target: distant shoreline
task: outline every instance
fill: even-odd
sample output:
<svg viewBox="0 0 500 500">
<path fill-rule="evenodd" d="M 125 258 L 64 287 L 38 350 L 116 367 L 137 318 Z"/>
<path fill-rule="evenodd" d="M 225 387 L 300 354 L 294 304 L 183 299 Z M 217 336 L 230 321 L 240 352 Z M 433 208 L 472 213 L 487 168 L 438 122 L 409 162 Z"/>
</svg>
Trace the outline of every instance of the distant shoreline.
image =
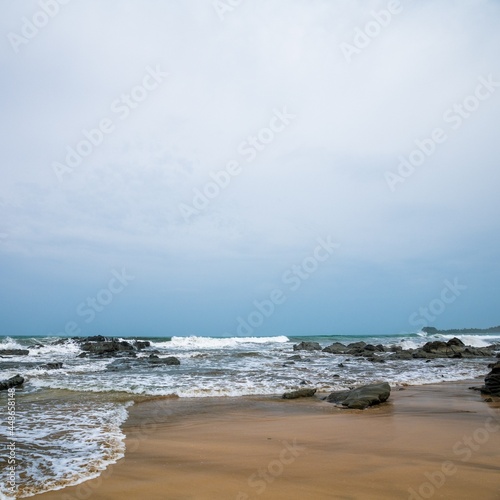
<svg viewBox="0 0 500 500">
<path fill-rule="evenodd" d="M 442 330 L 432 327 L 426 327 L 422 328 L 422 331 L 429 334 L 477 334 L 500 333 L 500 325 L 488 328 L 474 328 L 454 329 Z"/>
</svg>

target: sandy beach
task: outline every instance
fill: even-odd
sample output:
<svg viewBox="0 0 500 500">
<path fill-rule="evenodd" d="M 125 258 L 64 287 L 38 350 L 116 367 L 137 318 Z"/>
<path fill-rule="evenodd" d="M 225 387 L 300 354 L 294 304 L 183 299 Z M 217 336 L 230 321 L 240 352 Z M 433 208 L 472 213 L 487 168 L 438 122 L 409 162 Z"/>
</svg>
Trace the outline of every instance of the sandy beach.
<svg viewBox="0 0 500 500">
<path fill-rule="evenodd" d="M 91 498 L 106 500 L 129 499 L 221 500 L 272 499 L 407 499 L 436 498 L 493 500 L 500 498 L 500 465 L 498 458 L 500 439 L 500 403 L 495 401 L 487 403 L 479 393 L 467 389 L 472 385 L 480 385 L 481 380 L 393 389 L 388 403 L 365 410 L 343 410 L 314 398 L 287 401 L 275 398 L 156 399 L 134 405 L 124 426 L 127 448 L 125 458 L 107 469 L 99 478 L 75 486 L 35 496 L 41 500 L 69 500 Z"/>
</svg>

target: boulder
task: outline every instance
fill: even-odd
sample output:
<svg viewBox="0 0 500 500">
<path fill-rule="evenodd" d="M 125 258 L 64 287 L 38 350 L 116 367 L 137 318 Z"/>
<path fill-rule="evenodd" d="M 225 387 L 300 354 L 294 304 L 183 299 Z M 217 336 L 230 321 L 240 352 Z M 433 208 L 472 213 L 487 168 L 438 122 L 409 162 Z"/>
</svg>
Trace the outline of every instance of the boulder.
<svg viewBox="0 0 500 500">
<path fill-rule="evenodd" d="M 485 385 L 481 389 L 481 393 L 491 395 L 500 396 L 500 361 L 491 366 L 491 371 L 486 375 L 485 380 Z"/>
<path fill-rule="evenodd" d="M 181 364 L 179 359 L 175 357 L 171 356 L 170 357 L 162 358 L 157 357 L 153 358 L 152 357 L 148 358 L 147 359 L 150 364 L 157 365 L 179 365 Z"/>
<path fill-rule="evenodd" d="M 379 404 L 384 402 L 390 397 L 391 388 L 387 382 L 383 382 L 381 383 L 376 383 L 363 386 L 347 391 L 334 392 L 325 398 L 327 402 L 351 409 L 364 409 L 370 406 Z"/>
<path fill-rule="evenodd" d="M 293 350 L 295 351 L 300 350 L 312 351 L 317 350 L 321 350 L 321 345 L 317 342 L 312 342 L 308 341 L 306 342 L 302 342 L 293 346 Z"/>
<path fill-rule="evenodd" d="M 24 379 L 21 375 L 17 375 L 15 376 L 10 378 L 2 381 L 0 381 L 0 390 L 6 390 L 10 388 L 19 386 L 23 384 L 24 383 Z"/>
<path fill-rule="evenodd" d="M 20 356 L 29 355 L 29 350 L 23 349 L 3 349 L 1 350 L 0 351 L 0 356 Z"/>
<path fill-rule="evenodd" d="M 342 354 L 346 351 L 347 347 L 343 344 L 338 342 L 336 342 L 326 347 L 321 351 L 334 354 Z"/>
<path fill-rule="evenodd" d="M 316 389 L 308 388 L 304 388 L 298 390 L 284 393 L 282 397 L 284 399 L 295 399 L 303 397 L 312 397 L 316 393 Z"/>
</svg>

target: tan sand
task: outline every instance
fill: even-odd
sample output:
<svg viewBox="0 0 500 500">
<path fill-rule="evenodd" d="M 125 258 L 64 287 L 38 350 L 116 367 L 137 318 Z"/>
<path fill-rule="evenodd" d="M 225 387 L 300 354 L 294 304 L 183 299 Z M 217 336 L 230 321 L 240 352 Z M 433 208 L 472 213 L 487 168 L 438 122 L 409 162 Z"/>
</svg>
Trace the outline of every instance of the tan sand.
<svg viewBox="0 0 500 500">
<path fill-rule="evenodd" d="M 317 399 L 283 400 L 276 398 L 237 398 L 156 400 L 135 405 L 125 426 L 127 451 L 125 458 L 107 470 L 100 478 L 61 490 L 35 496 L 41 500 L 61 499 L 69 500 L 89 498 L 107 500 L 127 499 L 224 500 L 271 499 L 275 500 L 356 499 L 420 499 L 437 498 L 475 500 L 500 499 L 500 406 L 498 402 L 486 403 L 478 392 L 466 389 L 471 385 L 480 385 L 478 381 L 405 388 L 402 392 L 394 388 L 388 403 L 364 411 L 342 410 Z"/>
</svg>

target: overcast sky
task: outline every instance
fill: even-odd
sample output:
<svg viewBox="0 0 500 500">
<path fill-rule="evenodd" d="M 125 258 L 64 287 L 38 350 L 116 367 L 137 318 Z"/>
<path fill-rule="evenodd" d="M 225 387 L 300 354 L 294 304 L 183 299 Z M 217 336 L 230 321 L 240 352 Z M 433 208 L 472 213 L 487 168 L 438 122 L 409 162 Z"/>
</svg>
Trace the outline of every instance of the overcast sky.
<svg viewBox="0 0 500 500">
<path fill-rule="evenodd" d="M 251 0 L 236 1 L 74 0 L 68 2 L 3 0 L 0 19 L 1 105 L 0 264 L 3 284 L 0 305 L 0 335 L 96 334 L 115 335 L 226 335 L 387 334 L 418 331 L 424 324 L 445 328 L 500 325 L 498 284 L 500 279 L 499 246 L 500 3 L 496 1 L 415 1 Z"/>
</svg>

